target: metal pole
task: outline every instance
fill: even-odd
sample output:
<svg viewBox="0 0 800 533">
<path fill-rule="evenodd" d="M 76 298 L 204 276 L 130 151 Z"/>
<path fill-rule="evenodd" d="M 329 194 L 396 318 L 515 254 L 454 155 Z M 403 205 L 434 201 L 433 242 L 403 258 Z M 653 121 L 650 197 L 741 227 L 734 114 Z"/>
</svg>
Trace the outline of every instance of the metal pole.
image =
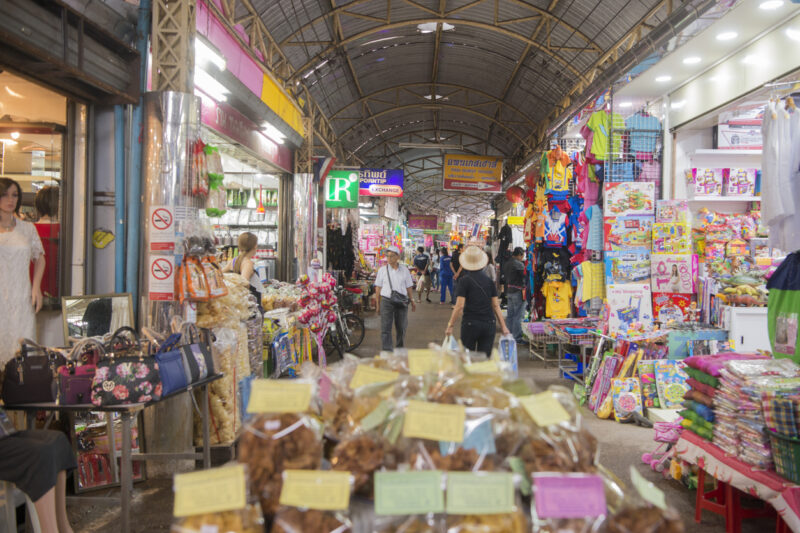
<svg viewBox="0 0 800 533">
<path fill-rule="evenodd" d="M 114 149 L 115 183 L 114 191 L 115 197 L 115 292 L 120 293 L 125 292 L 125 256 L 126 250 L 125 245 L 126 241 L 125 228 L 125 144 L 124 121 L 124 108 L 121 104 L 114 107 Z"/>
</svg>

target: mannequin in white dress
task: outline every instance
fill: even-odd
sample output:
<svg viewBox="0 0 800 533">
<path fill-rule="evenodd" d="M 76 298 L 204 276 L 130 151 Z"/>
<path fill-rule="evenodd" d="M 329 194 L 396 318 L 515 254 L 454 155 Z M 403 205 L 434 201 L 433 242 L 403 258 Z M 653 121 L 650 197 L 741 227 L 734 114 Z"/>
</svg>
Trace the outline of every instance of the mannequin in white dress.
<svg viewBox="0 0 800 533">
<path fill-rule="evenodd" d="M 44 250 L 34 225 L 19 218 L 19 211 L 23 194 L 18 183 L 8 178 L 0 178 L 0 308 L 5 310 L 4 316 L 0 323 L 0 366 L 12 358 L 18 347 L 19 338 L 29 338 L 35 340 L 35 313 L 41 309 L 42 303 L 41 283 L 45 267 Z M 29 265 L 33 260 L 34 264 L 33 282 L 30 278 Z"/>
</svg>

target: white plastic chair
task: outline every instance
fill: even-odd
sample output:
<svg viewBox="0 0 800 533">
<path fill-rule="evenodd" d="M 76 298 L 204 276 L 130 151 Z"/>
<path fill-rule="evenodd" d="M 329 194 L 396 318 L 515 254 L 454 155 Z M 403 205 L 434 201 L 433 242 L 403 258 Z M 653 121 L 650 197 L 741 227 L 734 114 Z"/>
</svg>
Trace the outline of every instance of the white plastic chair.
<svg viewBox="0 0 800 533">
<path fill-rule="evenodd" d="M 12 484 L 4 481 L 0 481 L 0 532 L 5 533 L 17 533 L 16 508 L 24 504 L 26 505 L 29 524 L 34 533 L 41 533 L 41 529 L 38 517 L 33 503 L 30 498 Z"/>
</svg>

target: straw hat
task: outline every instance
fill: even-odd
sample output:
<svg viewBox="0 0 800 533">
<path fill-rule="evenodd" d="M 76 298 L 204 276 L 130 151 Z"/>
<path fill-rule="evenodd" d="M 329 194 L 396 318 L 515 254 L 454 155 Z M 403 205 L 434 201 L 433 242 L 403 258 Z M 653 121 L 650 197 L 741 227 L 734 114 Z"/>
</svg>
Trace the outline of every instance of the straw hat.
<svg viewBox="0 0 800 533">
<path fill-rule="evenodd" d="M 461 267 L 466 270 L 471 271 L 476 271 L 481 270 L 488 264 L 488 257 L 486 253 L 478 247 L 473 245 L 471 245 L 466 247 L 464 251 L 461 254 L 459 260 Z"/>
</svg>

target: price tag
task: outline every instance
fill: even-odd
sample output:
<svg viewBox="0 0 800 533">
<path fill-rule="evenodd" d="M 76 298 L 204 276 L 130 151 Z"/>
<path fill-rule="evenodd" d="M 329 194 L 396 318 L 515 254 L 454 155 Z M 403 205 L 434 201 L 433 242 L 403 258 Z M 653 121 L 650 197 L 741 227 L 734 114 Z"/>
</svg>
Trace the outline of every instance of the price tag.
<svg viewBox="0 0 800 533">
<path fill-rule="evenodd" d="M 433 403 L 415 400 L 411 400 L 408 404 L 405 415 L 403 430 L 403 436 L 411 438 L 419 438 L 442 441 L 462 442 L 464 435 L 465 407 L 461 405 L 450 405 Z"/>
<path fill-rule="evenodd" d="M 550 391 L 518 398 L 522 406 L 538 426 L 545 427 L 569 421 L 571 417 L 566 410 Z"/>
<path fill-rule="evenodd" d="M 281 380 L 259 379 L 252 382 L 252 388 L 247 408 L 247 413 L 300 413 L 309 410 L 312 393 L 312 384 Z"/>
<path fill-rule="evenodd" d="M 436 513 L 444 512 L 444 499 L 442 487 L 442 471 L 396 472 L 382 471 L 374 473 L 375 493 L 375 515 L 402 515 Z"/>
<path fill-rule="evenodd" d="M 385 421 L 391 410 L 391 404 L 384 400 L 372 411 L 361 420 L 361 426 L 363 430 L 368 431 L 378 426 Z"/>
<path fill-rule="evenodd" d="M 654 484 L 643 477 L 633 465 L 631 465 L 631 480 L 633 485 L 637 490 L 642 498 L 653 505 L 662 509 L 666 509 L 667 506 L 664 492 L 657 488 Z"/>
<path fill-rule="evenodd" d="M 355 390 L 360 387 L 373 384 L 389 383 L 395 381 L 399 376 L 398 372 L 391 371 L 372 367 L 361 363 L 357 367 L 350 384 L 350 388 Z"/>
<path fill-rule="evenodd" d="M 437 373 L 440 371 L 449 371 L 455 368 L 453 361 L 449 356 L 442 355 L 431 350 L 423 349 L 413 349 L 408 351 L 409 373 L 413 376 L 420 376 L 429 373 Z"/>
<path fill-rule="evenodd" d="M 582 518 L 590 517 L 605 516 L 606 512 L 606 501 L 602 478 L 596 475 L 580 474 L 565 474 L 533 473 L 533 480 L 535 507 L 538 517 L 542 519 L 552 518 L 557 519 Z"/>
<path fill-rule="evenodd" d="M 509 457 L 507 460 L 513 472 L 521 476 L 520 491 L 523 496 L 530 496 L 532 487 L 530 479 L 525 468 L 524 462 L 518 457 Z"/>
<path fill-rule="evenodd" d="M 503 514 L 513 512 L 515 508 L 514 495 L 513 474 L 505 472 L 449 472 L 447 480 L 447 499 L 446 510 L 448 514 L 480 515 L 485 514 Z"/>
<path fill-rule="evenodd" d="M 455 452 L 458 446 L 466 450 L 472 449 L 476 450 L 479 454 L 487 454 L 491 455 L 496 453 L 496 447 L 491 420 L 487 419 L 479 423 L 471 422 L 466 424 L 463 442 L 459 444 L 450 442 L 439 442 L 440 453 L 443 455 L 448 455 Z"/>
<path fill-rule="evenodd" d="M 500 373 L 500 369 L 496 360 L 488 360 L 479 362 L 467 364 L 464 367 L 467 372 L 471 374 Z"/>
<path fill-rule="evenodd" d="M 246 487 L 244 465 L 236 465 L 174 475 L 174 517 L 184 517 L 200 514 L 242 509 L 246 506 Z"/>
<path fill-rule="evenodd" d="M 283 483 L 279 503 L 283 505 L 329 511 L 348 509 L 350 500 L 351 472 L 311 470 L 285 470 L 283 476 Z"/>
</svg>

